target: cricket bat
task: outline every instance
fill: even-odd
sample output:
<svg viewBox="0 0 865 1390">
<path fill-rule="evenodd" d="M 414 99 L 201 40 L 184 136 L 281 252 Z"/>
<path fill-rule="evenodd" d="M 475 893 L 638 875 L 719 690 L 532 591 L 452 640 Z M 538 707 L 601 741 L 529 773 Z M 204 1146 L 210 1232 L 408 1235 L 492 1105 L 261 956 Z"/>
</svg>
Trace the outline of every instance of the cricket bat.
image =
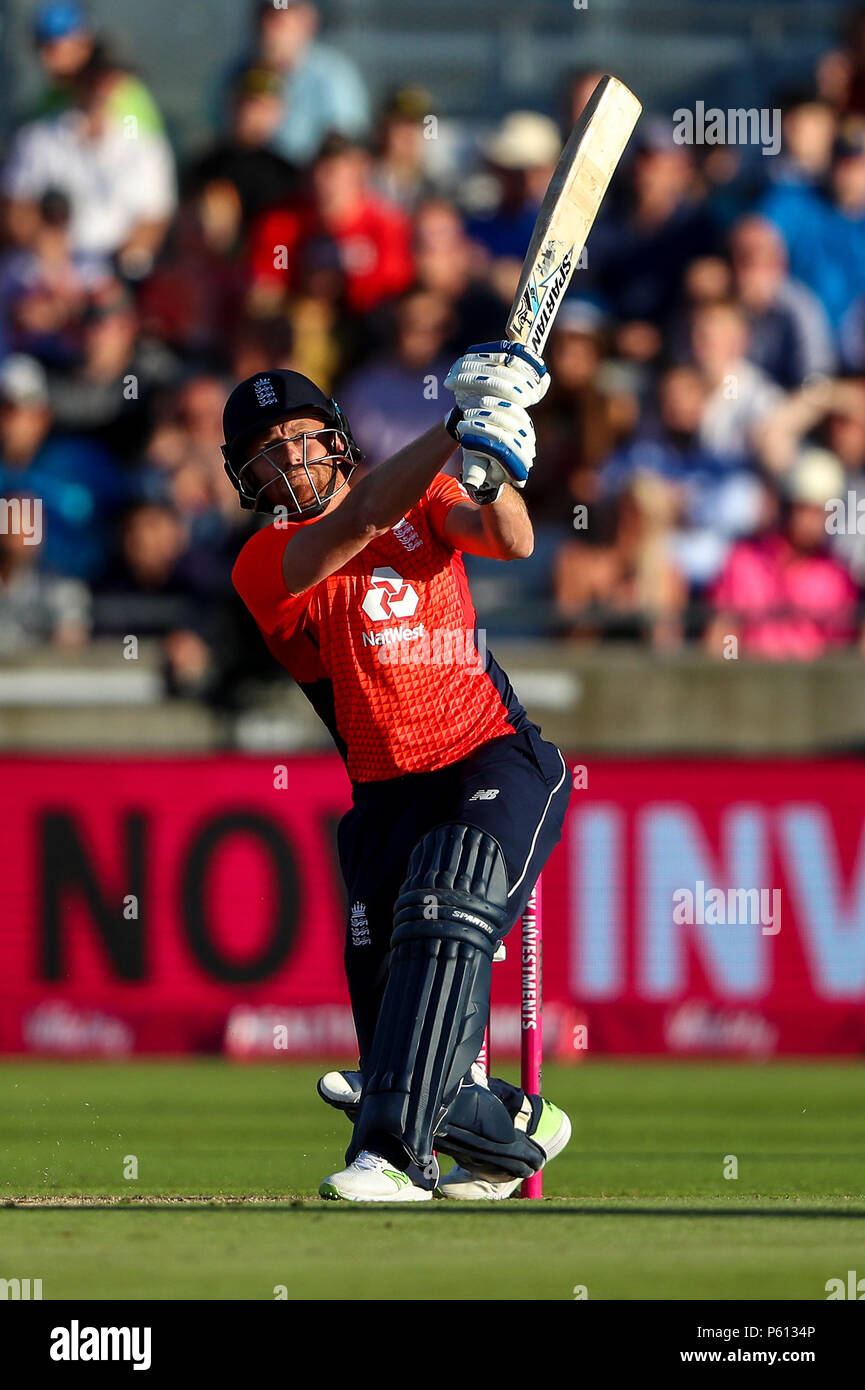
<svg viewBox="0 0 865 1390">
<path fill-rule="evenodd" d="M 525 345 L 540 356 L 615 169 L 621 158 L 642 109 L 640 102 L 621 81 L 607 74 L 598 83 L 560 157 L 540 209 L 507 322 L 506 337 Z M 487 471 L 482 463 L 468 461 L 464 479 L 473 486 L 482 487 Z"/>
</svg>

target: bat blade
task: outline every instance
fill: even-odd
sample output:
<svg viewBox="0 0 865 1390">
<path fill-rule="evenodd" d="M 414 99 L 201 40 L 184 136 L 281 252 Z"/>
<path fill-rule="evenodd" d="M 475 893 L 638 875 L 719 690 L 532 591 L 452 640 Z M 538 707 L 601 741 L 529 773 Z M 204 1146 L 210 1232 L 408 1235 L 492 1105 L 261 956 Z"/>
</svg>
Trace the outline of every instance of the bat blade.
<svg viewBox="0 0 865 1390">
<path fill-rule="evenodd" d="M 642 109 L 640 102 L 620 80 L 606 75 L 598 83 L 564 149 L 541 206 L 508 319 L 506 337 L 523 343 L 540 356 L 608 187 Z"/>
</svg>

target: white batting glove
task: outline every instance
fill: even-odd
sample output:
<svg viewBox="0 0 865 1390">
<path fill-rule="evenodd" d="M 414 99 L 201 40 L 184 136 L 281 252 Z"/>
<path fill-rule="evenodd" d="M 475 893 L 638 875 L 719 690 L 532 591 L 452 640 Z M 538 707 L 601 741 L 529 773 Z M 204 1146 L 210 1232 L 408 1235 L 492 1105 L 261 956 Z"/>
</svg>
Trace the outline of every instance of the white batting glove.
<svg viewBox="0 0 865 1390">
<path fill-rule="evenodd" d="M 448 419 L 448 428 L 463 448 L 462 482 L 474 500 L 483 504 L 497 500 L 506 481 L 519 488 L 524 487 L 535 457 L 535 431 L 525 409 L 542 399 L 549 387 L 550 377 L 543 362 L 521 344 L 504 341 L 474 347 L 453 365 L 444 383 L 454 393 L 458 407 Z"/>
<path fill-rule="evenodd" d="M 534 461 L 536 444 L 534 427 L 527 413 L 521 407 L 489 398 L 489 405 L 474 406 L 453 413 L 450 425 L 451 432 L 463 448 L 463 483 L 475 500 L 483 502 L 497 500 L 506 481 L 518 488 L 524 487 Z M 471 475 L 472 468 L 481 470 L 480 474 Z"/>
<path fill-rule="evenodd" d="M 543 361 L 522 344 L 504 340 L 472 347 L 452 366 L 444 383 L 445 387 L 453 391 L 457 405 L 464 409 L 487 402 L 490 397 L 528 408 L 542 400 L 550 386 L 550 375 Z"/>
</svg>

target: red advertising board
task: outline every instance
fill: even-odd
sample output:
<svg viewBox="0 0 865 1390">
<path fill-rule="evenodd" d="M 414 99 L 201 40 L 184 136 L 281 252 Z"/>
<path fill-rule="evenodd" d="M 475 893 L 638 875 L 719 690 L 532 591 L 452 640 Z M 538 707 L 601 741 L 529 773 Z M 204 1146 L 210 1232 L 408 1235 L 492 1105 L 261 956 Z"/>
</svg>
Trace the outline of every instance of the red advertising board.
<svg viewBox="0 0 865 1390">
<path fill-rule="evenodd" d="M 282 775 L 278 759 L 231 755 L 175 758 L 3 758 L 0 851 L 4 868 L 3 929 L 0 938 L 0 1051 L 110 1054 L 228 1049 L 237 1055 L 334 1056 L 353 1062 L 354 1040 L 341 966 L 347 909 L 336 863 L 335 828 L 350 799 L 345 772 L 336 756 L 293 756 Z M 747 1055 L 857 1053 L 865 1050 L 865 766 L 855 762 L 727 762 L 686 760 L 591 763 L 577 776 L 564 837 L 544 873 L 544 989 L 547 1052 L 577 1060 L 588 1052 Z M 518 1043 L 518 950 L 494 971 L 494 1044 L 511 1053 Z"/>
</svg>

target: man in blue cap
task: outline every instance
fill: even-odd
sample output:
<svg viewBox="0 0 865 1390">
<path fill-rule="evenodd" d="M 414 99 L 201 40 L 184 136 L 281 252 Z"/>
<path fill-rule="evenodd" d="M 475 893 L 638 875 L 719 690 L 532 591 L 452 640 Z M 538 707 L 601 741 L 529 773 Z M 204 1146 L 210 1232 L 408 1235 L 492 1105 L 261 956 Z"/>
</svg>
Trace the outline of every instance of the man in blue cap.
<svg viewBox="0 0 865 1390">
<path fill-rule="evenodd" d="M 56 114 L 71 105 L 76 82 L 101 45 L 79 0 L 46 0 L 34 13 L 33 36 L 39 62 L 47 79 L 47 85 L 31 118 Z M 120 123 L 130 115 L 136 120 L 139 133 L 164 134 L 164 123 L 155 101 L 141 79 L 118 65 L 117 78 L 112 88 L 109 105 L 111 117 Z"/>
</svg>

